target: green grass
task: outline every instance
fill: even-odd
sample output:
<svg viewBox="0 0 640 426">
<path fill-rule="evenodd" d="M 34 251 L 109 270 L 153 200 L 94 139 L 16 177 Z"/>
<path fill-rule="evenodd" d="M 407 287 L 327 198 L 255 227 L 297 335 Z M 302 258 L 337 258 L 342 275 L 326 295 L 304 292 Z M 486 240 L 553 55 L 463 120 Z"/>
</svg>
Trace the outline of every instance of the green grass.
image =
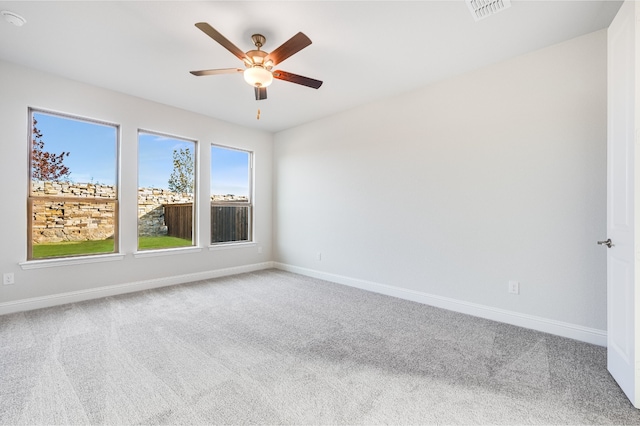
<svg viewBox="0 0 640 426">
<path fill-rule="evenodd" d="M 33 259 L 80 255 L 104 253 L 110 253 L 114 251 L 114 239 L 108 239 L 104 240 L 82 241 L 72 241 L 56 243 L 33 244 Z"/>
<path fill-rule="evenodd" d="M 33 259 L 47 258 L 110 253 L 114 251 L 114 239 L 105 239 L 107 240 L 79 241 L 53 243 L 33 244 Z M 162 236 L 156 237 L 140 237 L 138 241 L 140 250 L 169 248 L 177 247 L 192 246 L 192 241 L 174 237 Z"/>
<path fill-rule="evenodd" d="M 167 236 L 158 236 L 156 237 L 139 237 L 138 242 L 139 250 L 169 248 L 178 247 L 192 246 L 192 241 L 180 238 Z"/>
</svg>

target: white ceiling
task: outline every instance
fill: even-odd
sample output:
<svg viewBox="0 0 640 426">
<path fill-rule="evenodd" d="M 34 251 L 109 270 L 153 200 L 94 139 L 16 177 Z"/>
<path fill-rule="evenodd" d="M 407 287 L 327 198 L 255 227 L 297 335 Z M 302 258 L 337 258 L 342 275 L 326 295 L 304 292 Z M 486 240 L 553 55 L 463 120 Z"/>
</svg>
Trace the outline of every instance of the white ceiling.
<svg viewBox="0 0 640 426">
<path fill-rule="evenodd" d="M 475 23 L 464 1 L 259 1 L 255 2 L 133 1 L 88 1 L 74 2 L 52 1 L 0 1 L 0 10 L 9 10 L 26 18 L 27 23 L 20 28 L 0 19 L 0 58 L 5 60 L 94 85 L 171 105 L 249 127 L 276 132 L 375 100 L 413 90 L 442 79 L 529 52 L 607 27 L 622 3 L 617 1 L 512 1 L 512 8 Z M 300 30 L 314 43 L 284 62 L 276 68 L 325 81 L 319 90 L 277 80 L 268 88 L 268 100 L 255 101 L 252 89 L 239 74 L 199 77 L 189 74 L 190 70 L 242 67 L 242 62 L 194 26 L 199 21 L 206 21 L 244 51 L 254 48 L 249 37 L 255 33 L 265 34 L 267 41 L 263 50 L 272 51 Z M 261 111 L 261 120 L 255 120 L 258 107 Z"/>
</svg>

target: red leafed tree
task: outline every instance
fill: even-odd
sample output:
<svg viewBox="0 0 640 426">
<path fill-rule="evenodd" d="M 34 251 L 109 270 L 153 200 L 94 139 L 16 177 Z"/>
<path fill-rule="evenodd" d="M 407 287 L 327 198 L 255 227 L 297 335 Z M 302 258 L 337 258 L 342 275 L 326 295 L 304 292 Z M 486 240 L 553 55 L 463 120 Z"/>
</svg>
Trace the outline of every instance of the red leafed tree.
<svg viewBox="0 0 640 426">
<path fill-rule="evenodd" d="M 54 154 L 50 152 L 44 151 L 44 141 L 42 140 L 43 134 L 36 128 L 37 121 L 34 117 L 33 121 L 32 140 L 31 174 L 32 180 L 49 181 L 55 181 L 70 175 L 70 170 L 63 164 L 64 158 L 71 154 L 68 152 L 63 152 L 59 154 Z"/>
</svg>

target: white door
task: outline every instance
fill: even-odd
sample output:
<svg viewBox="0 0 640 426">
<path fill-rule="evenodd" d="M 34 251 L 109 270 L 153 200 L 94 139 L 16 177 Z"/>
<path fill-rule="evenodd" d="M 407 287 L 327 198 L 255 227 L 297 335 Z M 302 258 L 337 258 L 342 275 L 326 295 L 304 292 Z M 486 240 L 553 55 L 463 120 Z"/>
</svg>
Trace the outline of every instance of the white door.
<svg viewBox="0 0 640 426">
<path fill-rule="evenodd" d="M 640 167 L 636 174 L 635 164 L 640 165 L 639 150 L 635 149 L 638 98 L 636 91 L 636 45 L 636 20 L 639 15 L 640 8 L 636 2 L 627 0 L 622 6 L 608 30 L 608 115 L 607 226 L 608 237 L 613 245 L 607 249 L 607 255 L 608 369 L 635 407 L 640 408 L 640 314 L 640 286 L 638 282 L 640 267 L 640 251 L 635 246 L 635 241 L 640 242 L 640 226 L 636 226 L 636 215 L 640 220 L 640 197 L 635 197 L 635 188 L 640 189 Z"/>
</svg>

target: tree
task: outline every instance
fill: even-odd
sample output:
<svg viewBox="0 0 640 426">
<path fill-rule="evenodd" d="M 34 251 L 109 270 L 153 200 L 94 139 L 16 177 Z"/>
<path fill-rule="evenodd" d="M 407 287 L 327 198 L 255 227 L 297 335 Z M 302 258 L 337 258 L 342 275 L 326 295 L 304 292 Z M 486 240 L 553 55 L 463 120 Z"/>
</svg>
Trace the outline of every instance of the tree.
<svg viewBox="0 0 640 426">
<path fill-rule="evenodd" d="M 59 154 L 54 154 L 50 152 L 44 151 L 44 141 L 42 140 L 43 134 L 36 128 L 37 120 L 33 117 L 31 167 L 31 176 L 33 180 L 48 181 L 54 181 L 59 180 L 64 177 L 68 178 L 70 174 L 69 168 L 64 165 L 63 161 L 65 157 L 69 156 L 69 152 L 63 152 Z"/>
<path fill-rule="evenodd" d="M 173 169 L 168 182 L 169 188 L 172 192 L 179 193 L 194 193 L 194 160 L 190 148 L 181 148 L 173 150 Z"/>
</svg>

